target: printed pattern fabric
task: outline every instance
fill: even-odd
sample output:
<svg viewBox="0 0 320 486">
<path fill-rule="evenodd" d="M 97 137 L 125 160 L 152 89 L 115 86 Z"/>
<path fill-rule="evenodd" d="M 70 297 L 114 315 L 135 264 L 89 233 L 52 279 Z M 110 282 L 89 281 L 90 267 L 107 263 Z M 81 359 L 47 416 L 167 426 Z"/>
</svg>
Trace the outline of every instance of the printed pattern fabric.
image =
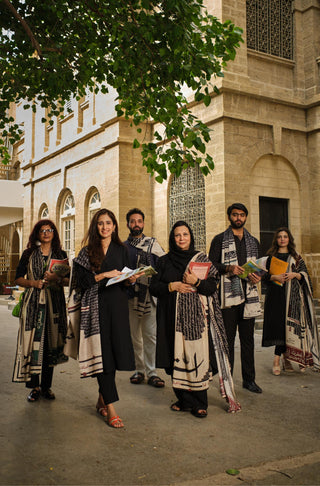
<svg viewBox="0 0 320 486">
<path fill-rule="evenodd" d="M 147 266 L 154 265 L 154 255 L 157 259 L 165 253 L 155 238 L 143 236 L 140 238 L 134 238 L 130 235 L 127 241 L 129 245 L 135 248 L 137 253 L 136 268 L 143 266 Z M 151 298 L 149 292 L 149 287 L 151 279 L 151 276 L 146 276 L 142 275 L 137 281 L 134 287 L 134 310 L 139 317 L 150 314 L 151 312 Z"/>
<path fill-rule="evenodd" d="M 291 255 L 289 258 L 289 272 L 296 272 L 302 275 L 302 280 L 292 279 L 286 283 L 286 356 L 290 361 L 295 362 L 304 367 L 312 367 L 316 371 L 320 371 L 319 352 L 319 336 L 315 312 L 312 295 L 312 287 L 310 278 L 305 263 L 300 255 L 296 261 Z"/>
<path fill-rule="evenodd" d="M 82 378 L 95 375 L 103 372 L 103 366 L 101 345 L 99 315 L 98 294 L 99 286 L 97 282 L 96 284 L 84 291 L 81 298 L 81 316 L 78 339 L 79 341 L 79 359 L 80 373 Z M 87 270 L 92 272 L 87 249 L 85 246 L 79 253 L 78 257 L 73 260 Z M 71 284 L 71 288 L 77 293 L 75 289 L 75 284 Z"/>
<path fill-rule="evenodd" d="M 244 319 L 250 319 L 256 317 L 261 314 L 261 308 L 259 300 L 259 296 L 257 286 L 248 282 L 246 286 L 246 295 L 244 292 L 241 279 L 236 275 L 223 274 L 221 278 L 220 290 L 221 294 L 221 307 L 222 309 L 231 307 L 245 302 L 244 313 Z M 221 260 L 224 265 L 238 265 L 237 253 L 233 233 L 230 226 L 224 233 L 222 245 L 222 255 Z M 255 240 L 244 227 L 244 234 L 247 256 L 247 260 L 258 257 L 258 248 Z"/>
<path fill-rule="evenodd" d="M 206 390 L 209 386 L 209 381 L 213 376 L 210 370 L 209 349 L 209 331 L 211 334 L 218 368 L 220 391 L 229 404 L 229 412 L 235 412 L 241 408 L 235 396 L 228 355 L 227 340 L 218 298 L 217 291 L 211 296 L 202 295 L 197 292 L 191 293 L 177 293 L 176 310 L 176 322 L 173 377 L 173 387 L 193 391 Z M 205 253 L 199 252 L 190 261 L 203 262 L 210 262 Z M 209 277 L 217 276 L 217 271 L 212 264 L 208 276 Z M 186 270 L 190 267 L 188 263 Z"/>
<path fill-rule="evenodd" d="M 48 361 L 52 366 L 66 361 L 67 359 L 63 352 L 66 334 L 67 325 L 66 316 L 66 310 L 63 287 L 58 286 L 39 289 L 31 287 L 25 290 L 19 323 L 19 327 L 17 343 L 17 349 L 12 380 L 15 382 L 26 382 L 31 380 L 31 375 L 41 373 L 45 336 L 47 332 L 48 347 L 47 351 L 48 355 Z M 40 248 L 32 252 L 29 259 L 27 271 L 27 279 L 32 280 L 38 280 L 42 279 L 47 265 L 45 265 Z M 58 258 L 53 253 L 48 256 L 48 267 L 52 258 Z"/>
</svg>

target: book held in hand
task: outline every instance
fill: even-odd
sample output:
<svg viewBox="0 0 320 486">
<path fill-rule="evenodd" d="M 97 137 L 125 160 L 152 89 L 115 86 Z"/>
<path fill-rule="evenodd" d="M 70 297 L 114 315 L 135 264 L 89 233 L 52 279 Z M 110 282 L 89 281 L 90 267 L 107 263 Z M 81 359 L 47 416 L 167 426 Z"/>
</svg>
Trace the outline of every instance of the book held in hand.
<svg viewBox="0 0 320 486">
<path fill-rule="evenodd" d="M 211 262 L 190 262 L 189 266 L 189 270 L 193 272 L 197 277 L 197 278 L 201 280 L 205 280 L 208 276 L 209 271 L 211 266 Z M 197 288 L 193 286 L 192 288 L 192 292 L 197 292 Z"/>
<path fill-rule="evenodd" d="M 190 262 L 189 267 L 192 272 L 201 280 L 203 280 L 207 278 L 211 266 L 211 262 Z"/>
<path fill-rule="evenodd" d="M 247 278 L 249 274 L 255 273 L 257 276 L 261 276 L 267 273 L 266 264 L 268 257 L 262 257 L 262 258 L 255 260 L 251 259 L 243 265 L 241 266 L 243 267 L 245 271 L 240 275 L 239 276 L 240 278 L 245 279 Z"/>
<path fill-rule="evenodd" d="M 151 266 L 143 266 L 133 270 L 126 267 L 123 268 L 120 275 L 116 276 L 117 277 L 110 278 L 106 284 L 106 286 L 109 286 L 114 284 L 119 283 L 129 278 L 134 275 L 140 273 L 146 276 L 150 276 L 155 274 L 157 273 L 155 269 Z"/>
<path fill-rule="evenodd" d="M 288 262 L 277 258 L 273 256 L 272 255 L 271 259 L 269 271 L 270 275 L 279 275 L 287 272 L 288 266 Z M 283 285 L 281 282 L 272 280 L 274 281 L 271 282 L 275 284 L 282 287 Z"/>
<path fill-rule="evenodd" d="M 49 270 L 50 271 L 57 274 L 60 277 L 64 277 L 69 274 L 70 270 L 68 259 L 67 258 L 62 260 L 56 259 L 51 259 L 50 263 Z"/>
</svg>

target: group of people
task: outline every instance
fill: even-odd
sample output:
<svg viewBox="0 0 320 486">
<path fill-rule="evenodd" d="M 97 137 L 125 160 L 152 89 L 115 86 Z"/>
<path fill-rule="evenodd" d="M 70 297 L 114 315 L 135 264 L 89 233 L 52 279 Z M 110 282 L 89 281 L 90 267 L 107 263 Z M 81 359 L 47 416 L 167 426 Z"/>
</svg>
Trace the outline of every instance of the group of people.
<svg viewBox="0 0 320 486">
<path fill-rule="evenodd" d="M 129 238 L 123 244 L 119 238 L 117 221 L 112 211 L 102 208 L 93 217 L 78 256 L 73 260 L 71 276 L 59 277 L 50 268 L 51 259 L 66 259 L 66 253 L 62 250 L 57 229 L 51 220 L 41 220 L 34 227 L 16 272 L 16 285 L 26 288 L 21 309 L 13 382 L 25 382 L 30 391 L 27 401 L 34 402 L 42 396 L 51 400 L 55 398 L 51 388 L 54 365 L 66 360 L 66 339 L 76 342 L 81 377 L 97 377 L 99 391 L 96 410 L 112 428 L 121 428 L 124 424 L 113 406 L 119 399 L 115 380 L 116 370 L 135 371 L 130 378 L 131 384 L 138 385 L 146 379 L 148 385 L 157 388 L 165 387 L 165 381 L 157 375 L 156 368 L 163 368 L 170 377 L 177 400 L 169 407 L 176 412 L 190 412 L 198 418 L 206 418 L 208 405 L 207 391 L 213 375 L 218 374 L 221 394 L 228 402 L 228 412 L 237 412 L 241 407 L 235 395 L 232 376 L 234 364 L 234 345 L 237 328 L 239 332 L 243 388 L 255 393 L 263 392 L 255 380 L 254 349 L 254 320 L 261 312 L 257 285 L 261 277 L 252 272 L 247 279 L 240 278 L 245 262 L 260 257 L 259 242 L 245 228 L 248 211 L 242 203 L 233 203 L 227 210 L 230 226 L 212 240 L 209 255 L 196 250 L 192 230 L 185 220 L 176 222 L 170 232 L 168 253 L 164 252 L 157 240 L 144 235 L 144 213 L 135 207 L 126 214 Z M 270 250 L 267 267 L 273 255 L 289 263 L 287 271 L 280 275 L 266 274 L 267 291 L 262 346 L 276 346 L 272 373 L 280 375 L 280 355 L 286 372 L 293 369 L 291 362 L 298 363 L 302 371 L 309 366 L 319 371 L 319 340 L 313 307 L 311 282 L 304 261 L 296 252 L 292 235 L 287 228 L 280 228 L 276 233 Z M 63 288 L 66 284 L 77 291 L 79 303 L 79 327 L 67 332 L 67 319 Z M 142 272 L 108 286 L 109 279 L 120 276 L 125 267 L 133 269 L 151 265 L 157 272 L 151 277 Z M 197 268 L 205 269 L 205 274 L 198 274 Z"/>
</svg>

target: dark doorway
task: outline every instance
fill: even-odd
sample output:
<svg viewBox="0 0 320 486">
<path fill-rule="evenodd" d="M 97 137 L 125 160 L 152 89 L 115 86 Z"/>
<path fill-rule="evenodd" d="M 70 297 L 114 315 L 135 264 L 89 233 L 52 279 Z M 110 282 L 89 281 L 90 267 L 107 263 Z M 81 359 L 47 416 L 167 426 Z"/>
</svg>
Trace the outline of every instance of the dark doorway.
<svg viewBox="0 0 320 486">
<path fill-rule="evenodd" d="M 267 197 L 259 197 L 259 205 L 260 227 L 260 241 L 262 254 L 265 255 L 267 251 L 271 246 L 274 233 L 278 228 L 283 226 L 288 227 L 288 199 L 273 198 Z"/>
</svg>

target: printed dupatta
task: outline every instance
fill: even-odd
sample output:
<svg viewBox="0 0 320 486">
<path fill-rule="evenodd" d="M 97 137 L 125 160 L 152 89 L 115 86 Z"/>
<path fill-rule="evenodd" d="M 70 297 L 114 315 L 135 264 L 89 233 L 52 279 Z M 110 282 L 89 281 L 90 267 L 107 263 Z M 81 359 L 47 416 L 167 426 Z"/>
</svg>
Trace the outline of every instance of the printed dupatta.
<svg viewBox="0 0 320 486">
<path fill-rule="evenodd" d="M 210 296 L 201 295 L 197 292 L 183 293 L 178 292 L 176 303 L 176 325 L 173 375 L 173 387 L 191 391 L 200 391 L 208 388 L 212 374 L 210 370 L 209 351 L 209 328 L 212 338 L 218 370 L 221 396 L 227 399 L 229 406 L 228 412 L 232 413 L 242 409 L 234 394 L 233 381 L 228 356 L 227 340 L 218 298 L 217 292 Z M 211 262 L 204 253 L 198 252 L 190 261 L 186 269 L 188 271 L 190 262 Z M 212 264 L 207 277 L 215 277 L 218 273 Z"/>
<path fill-rule="evenodd" d="M 320 371 L 319 352 L 319 337 L 317 323 L 312 295 L 311 281 L 304 260 L 299 256 L 296 261 L 291 255 L 288 260 L 289 266 L 289 272 L 296 272 L 301 274 L 302 278 L 300 281 L 296 279 L 289 280 L 286 284 L 286 358 L 291 361 L 297 363 L 303 367 L 312 367 L 316 371 Z"/>
<path fill-rule="evenodd" d="M 66 333 L 66 309 L 63 288 L 59 287 L 52 288 L 48 287 L 40 289 L 30 287 L 25 290 L 20 319 L 19 320 L 19 328 L 17 342 L 17 348 L 12 381 L 17 382 L 26 382 L 31 380 L 31 375 L 41 373 L 45 341 L 45 329 L 47 326 L 47 347 L 48 361 L 51 366 L 67 361 L 67 357 L 64 355 L 63 350 Z M 27 278 L 30 280 L 38 280 L 42 279 L 45 271 L 49 266 L 51 258 L 56 258 L 50 251 L 47 261 L 47 265 L 44 265 L 44 260 L 40 248 L 36 248 L 30 256 L 27 271 Z"/>
</svg>

